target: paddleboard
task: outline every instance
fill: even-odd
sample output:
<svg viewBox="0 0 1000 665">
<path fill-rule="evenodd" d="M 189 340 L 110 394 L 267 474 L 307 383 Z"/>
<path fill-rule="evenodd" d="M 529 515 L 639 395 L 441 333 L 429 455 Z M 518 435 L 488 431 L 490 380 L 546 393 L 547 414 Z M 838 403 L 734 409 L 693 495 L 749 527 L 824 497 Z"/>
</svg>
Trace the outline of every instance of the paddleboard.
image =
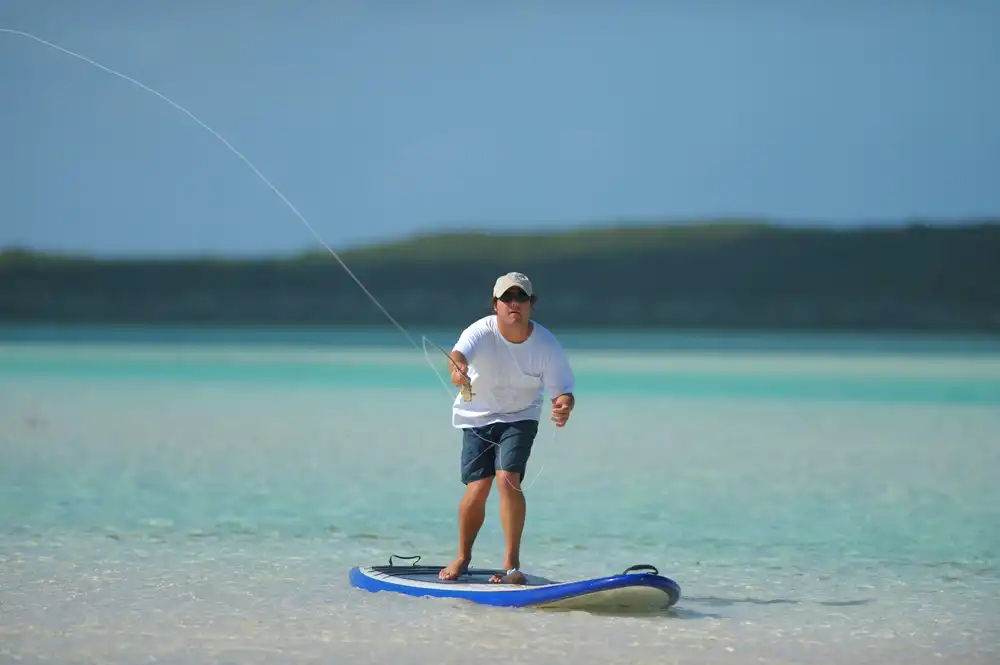
<svg viewBox="0 0 1000 665">
<path fill-rule="evenodd" d="M 670 608 L 678 602 L 681 594 L 680 586 L 674 581 L 661 575 L 653 565 L 633 565 L 618 574 L 574 581 L 556 581 L 525 573 L 526 584 L 490 583 L 489 579 L 495 574 L 504 574 L 503 570 L 471 568 L 456 580 L 441 580 L 438 576 L 444 565 L 417 565 L 419 557 L 393 557 L 389 558 L 389 565 L 359 566 L 351 568 L 349 578 L 353 587 L 372 592 L 392 592 L 421 597 L 462 599 L 493 606 L 602 611 L 647 612 Z M 412 564 L 394 565 L 393 558 L 415 559 Z"/>
</svg>

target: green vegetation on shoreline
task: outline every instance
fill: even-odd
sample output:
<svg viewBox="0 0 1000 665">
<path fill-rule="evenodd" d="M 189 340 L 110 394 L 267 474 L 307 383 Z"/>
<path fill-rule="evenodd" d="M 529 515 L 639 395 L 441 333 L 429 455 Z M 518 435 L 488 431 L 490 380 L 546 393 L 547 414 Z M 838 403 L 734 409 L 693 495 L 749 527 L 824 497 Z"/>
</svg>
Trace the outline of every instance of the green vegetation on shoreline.
<svg viewBox="0 0 1000 665">
<path fill-rule="evenodd" d="M 556 327 L 621 329 L 659 327 L 714 329 L 1000 331 L 1000 222 L 960 225 L 830 229 L 734 222 L 729 223 L 598 228 L 546 234 L 441 234 L 337 252 L 348 267 L 393 316 L 404 325 L 462 325 L 487 311 L 490 288 L 497 275 L 513 269 L 528 273 L 539 291 L 538 318 Z M 19 323 L 321 325 L 369 325 L 387 322 L 385 317 L 333 257 L 323 249 L 295 256 L 258 258 L 93 258 L 10 250 L 0 253 L 0 322 Z"/>
</svg>

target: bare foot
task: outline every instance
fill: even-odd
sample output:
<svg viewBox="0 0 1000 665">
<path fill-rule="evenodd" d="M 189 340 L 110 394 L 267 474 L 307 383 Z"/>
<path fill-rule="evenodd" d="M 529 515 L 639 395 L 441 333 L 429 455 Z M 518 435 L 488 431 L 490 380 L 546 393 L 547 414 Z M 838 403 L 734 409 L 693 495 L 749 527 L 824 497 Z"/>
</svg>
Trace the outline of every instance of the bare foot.
<svg viewBox="0 0 1000 665">
<path fill-rule="evenodd" d="M 505 575 L 496 574 L 490 578 L 489 582 L 494 584 L 499 583 L 504 583 L 520 585 L 528 583 L 523 573 L 516 568 L 511 570 Z"/>
<path fill-rule="evenodd" d="M 440 571 L 439 578 L 443 580 L 454 580 L 467 571 L 468 567 L 468 560 L 460 557 L 457 558 L 450 564 Z"/>
</svg>

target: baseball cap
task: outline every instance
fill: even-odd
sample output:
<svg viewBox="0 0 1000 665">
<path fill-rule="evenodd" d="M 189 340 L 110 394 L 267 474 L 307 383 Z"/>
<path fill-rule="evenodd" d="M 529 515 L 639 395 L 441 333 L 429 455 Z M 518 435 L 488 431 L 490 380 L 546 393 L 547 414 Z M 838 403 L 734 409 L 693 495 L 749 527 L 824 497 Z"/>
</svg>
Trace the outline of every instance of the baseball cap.
<svg viewBox="0 0 1000 665">
<path fill-rule="evenodd" d="M 510 272 L 498 278 L 493 289 L 493 296 L 497 298 L 501 297 L 505 291 L 512 287 L 519 287 L 529 296 L 533 295 L 533 291 L 531 282 L 524 274 L 517 272 Z"/>
</svg>

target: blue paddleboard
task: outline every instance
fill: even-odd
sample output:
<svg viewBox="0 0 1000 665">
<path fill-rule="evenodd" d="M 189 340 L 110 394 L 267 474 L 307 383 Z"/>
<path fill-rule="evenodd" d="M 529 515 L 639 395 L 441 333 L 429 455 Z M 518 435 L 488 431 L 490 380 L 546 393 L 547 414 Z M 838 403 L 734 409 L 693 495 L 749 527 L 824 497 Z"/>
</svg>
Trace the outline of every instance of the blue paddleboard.
<svg viewBox="0 0 1000 665">
<path fill-rule="evenodd" d="M 413 596 L 463 599 L 494 606 L 633 612 L 668 609 L 678 602 L 681 591 L 678 583 L 659 574 L 655 567 L 648 565 L 631 566 L 619 574 L 575 581 L 558 582 L 525 573 L 526 584 L 489 583 L 490 578 L 504 570 L 471 568 L 456 580 L 440 580 L 438 574 L 445 566 L 412 564 L 393 565 L 391 556 L 389 565 L 353 567 L 350 571 L 351 586 L 372 592 L 389 591 Z"/>
</svg>

